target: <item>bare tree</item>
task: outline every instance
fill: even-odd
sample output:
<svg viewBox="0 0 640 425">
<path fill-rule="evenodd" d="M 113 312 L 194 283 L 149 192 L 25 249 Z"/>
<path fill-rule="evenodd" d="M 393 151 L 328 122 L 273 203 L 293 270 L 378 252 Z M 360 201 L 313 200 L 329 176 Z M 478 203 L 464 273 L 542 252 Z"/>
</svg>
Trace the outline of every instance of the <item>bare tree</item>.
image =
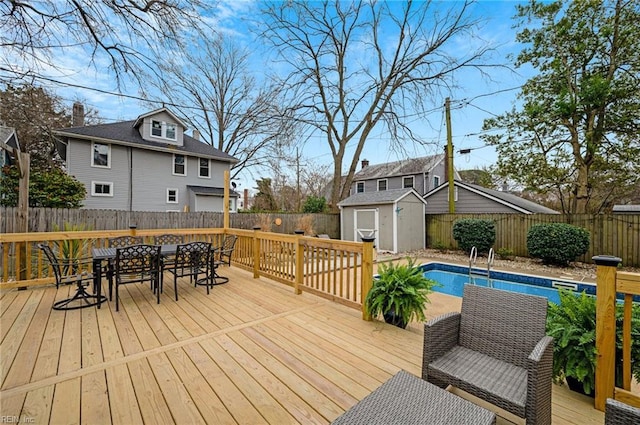
<svg viewBox="0 0 640 425">
<path fill-rule="evenodd" d="M 69 48 L 81 47 L 88 50 L 88 58 L 95 66 L 99 66 L 97 59 L 102 53 L 107 55 L 109 65 L 119 82 L 124 72 L 134 77 L 141 76 L 140 70 L 151 72 L 156 68 L 157 58 L 149 52 L 172 51 L 180 42 L 180 34 L 200 27 L 201 21 L 199 12 L 200 0 L 177 1 L 173 0 L 134 0 L 121 1 L 99 0 L 46 0 L 34 1 L 2 0 L 0 4 L 0 50 L 2 58 L 0 65 L 0 78 L 6 83 L 27 77 L 40 77 L 40 69 L 57 67 L 51 55 L 63 53 Z"/>
<path fill-rule="evenodd" d="M 362 151 L 369 135 L 376 126 L 385 126 L 390 135 L 390 144 L 417 140 L 410 123 L 425 116 L 426 109 L 433 106 L 433 99 L 440 90 L 449 89 L 454 82 L 452 74 L 465 67 L 481 68 L 480 59 L 489 50 L 483 42 L 477 49 L 467 42 L 462 53 L 457 41 L 472 39 L 477 22 L 467 18 L 469 2 L 448 4 L 433 1 L 381 2 L 364 0 L 347 2 L 325 0 L 320 2 L 270 2 L 265 7 L 265 29 L 263 34 L 278 51 L 286 69 L 291 70 L 283 80 L 296 102 L 296 118 L 325 134 L 334 162 L 330 205 L 335 208 L 336 203 L 347 195 Z M 347 167 L 346 179 L 341 179 L 343 166 Z M 348 147 L 354 151 L 347 157 Z"/>
<path fill-rule="evenodd" d="M 275 151 L 289 145 L 294 137 L 295 121 L 288 117 L 282 107 L 281 90 L 277 87 L 258 82 L 249 69 L 249 52 L 232 42 L 219 37 L 211 36 L 194 41 L 184 55 L 171 58 L 162 65 L 162 79 L 156 80 L 155 85 L 162 94 L 163 102 L 167 100 L 183 115 L 189 124 L 200 131 L 204 138 L 217 148 L 239 159 L 232 171 L 232 178 L 247 168 L 266 164 L 274 155 Z"/>
</svg>

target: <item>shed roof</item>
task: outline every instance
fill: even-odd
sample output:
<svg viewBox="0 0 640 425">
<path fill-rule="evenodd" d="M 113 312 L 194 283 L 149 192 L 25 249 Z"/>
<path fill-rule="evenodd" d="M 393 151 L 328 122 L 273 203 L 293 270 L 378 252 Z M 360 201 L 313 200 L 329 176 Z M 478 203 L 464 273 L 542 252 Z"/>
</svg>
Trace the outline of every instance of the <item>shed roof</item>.
<svg viewBox="0 0 640 425">
<path fill-rule="evenodd" d="M 390 204 L 396 202 L 413 193 L 416 197 L 424 202 L 418 193 L 412 188 L 404 188 L 400 189 L 394 189 L 382 191 L 357 193 L 349 197 L 338 203 L 338 207 L 366 205 L 371 205 Z"/>
</svg>

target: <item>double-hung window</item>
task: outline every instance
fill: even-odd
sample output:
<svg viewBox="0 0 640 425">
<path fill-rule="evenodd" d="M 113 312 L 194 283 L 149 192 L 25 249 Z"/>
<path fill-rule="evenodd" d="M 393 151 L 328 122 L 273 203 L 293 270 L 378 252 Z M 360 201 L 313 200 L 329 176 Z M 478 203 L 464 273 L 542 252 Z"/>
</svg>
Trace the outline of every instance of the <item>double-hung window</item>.
<svg viewBox="0 0 640 425">
<path fill-rule="evenodd" d="M 199 161 L 199 177 L 204 178 L 210 178 L 210 160 L 205 158 L 200 158 Z"/>
<path fill-rule="evenodd" d="M 186 176 L 187 171 L 186 168 L 186 158 L 184 155 L 180 154 L 174 154 L 173 157 L 173 174 L 176 175 Z"/>
<path fill-rule="evenodd" d="M 111 168 L 111 146 L 108 144 L 104 144 L 93 142 L 92 145 L 92 160 L 91 165 L 94 167 Z"/>
<path fill-rule="evenodd" d="M 356 193 L 363 193 L 365 190 L 365 183 L 361 181 L 356 183 Z"/>
<path fill-rule="evenodd" d="M 161 138 L 172 140 L 176 140 L 177 136 L 177 129 L 176 124 L 163 122 L 158 120 L 151 120 L 151 136 Z"/>
<path fill-rule="evenodd" d="M 167 203 L 178 203 L 178 189 L 174 189 L 168 188 L 167 191 Z"/>
<path fill-rule="evenodd" d="M 403 188 L 413 188 L 414 186 L 414 176 L 406 176 L 408 177 L 403 177 Z"/>
<path fill-rule="evenodd" d="M 387 190 L 387 179 L 382 179 L 377 181 L 377 187 L 378 191 L 383 191 Z"/>
<path fill-rule="evenodd" d="M 433 178 L 433 188 L 435 188 L 439 187 L 440 183 L 440 177 L 436 175 L 434 175 Z"/>
</svg>

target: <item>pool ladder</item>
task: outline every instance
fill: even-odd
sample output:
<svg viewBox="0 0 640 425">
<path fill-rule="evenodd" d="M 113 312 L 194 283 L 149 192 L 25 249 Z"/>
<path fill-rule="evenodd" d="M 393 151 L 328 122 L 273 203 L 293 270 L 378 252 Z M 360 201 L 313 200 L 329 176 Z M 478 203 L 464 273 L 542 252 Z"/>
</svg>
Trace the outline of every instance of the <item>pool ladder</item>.
<svg viewBox="0 0 640 425">
<path fill-rule="evenodd" d="M 470 253 L 469 262 L 469 284 L 476 285 L 475 277 L 486 276 L 487 282 L 487 287 L 493 287 L 491 276 L 491 268 L 493 264 L 495 255 L 493 248 L 490 248 L 488 255 L 487 262 L 487 267 L 486 272 L 477 270 L 473 271 L 476 265 L 477 257 L 477 248 L 473 246 Z"/>
</svg>

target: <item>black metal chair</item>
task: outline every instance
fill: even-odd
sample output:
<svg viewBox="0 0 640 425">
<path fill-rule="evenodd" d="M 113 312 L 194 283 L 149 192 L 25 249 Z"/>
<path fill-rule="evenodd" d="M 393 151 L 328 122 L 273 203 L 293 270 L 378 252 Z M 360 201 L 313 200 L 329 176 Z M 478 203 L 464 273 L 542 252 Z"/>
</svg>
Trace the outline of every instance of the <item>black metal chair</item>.
<svg viewBox="0 0 640 425">
<path fill-rule="evenodd" d="M 53 304 L 53 309 L 58 310 L 70 310 L 93 306 L 107 300 L 105 296 L 100 296 L 88 293 L 86 289 L 93 280 L 93 274 L 87 271 L 88 265 L 92 263 L 92 258 L 77 258 L 66 260 L 60 260 L 49 245 L 45 244 L 38 244 L 38 248 L 41 249 L 52 267 L 56 282 L 56 288 L 65 284 L 77 284 L 76 293 L 70 298 L 58 301 Z"/>
<path fill-rule="evenodd" d="M 164 234 L 160 235 L 154 236 L 154 245 L 167 245 L 174 244 L 176 245 L 184 243 L 184 239 L 183 235 L 173 234 Z"/>
<path fill-rule="evenodd" d="M 118 248 L 127 246 L 144 244 L 143 237 L 137 236 L 122 236 L 120 237 L 108 238 L 109 247 L 113 247 Z"/>
<path fill-rule="evenodd" d="M 161 250 L 161 246 L 139 244 L 117 248 L 114 263 L 116 310 L 119 311 L 119 287 L 124 284 L 140 282 L 150 282 L 153 290 L 157 297 L 157 303 L 160 302 L 161 283 L 160 276 L 161 264 L 160 260 Z"/>
<path fill-rule="evenodd" d="M 229 266 L 231 265 L 231 260 L 237 238 L 237 235 L 226 235 L 221 246 L 215 249 L 215 254 L 216 260 L 220 265 L 225 264 Z"/>
<path fill-rule="evenodd" d="M 189 276 L 191 280 L 196 282 L 196 285 L 203 285 L 207 287 L 207 293 L 209 293 L 210 279 L 210 273 L 209 269 L 211 252 L 211 244 L 207 242 L 193 242 L 185 244 L 178 244 L 173 263 L 168 267 L 165 266 L 165 270 L 173 274 L 174 280 L 174 289 L 176 302 L 178 299 L 178 288 L 177 281 L 178 277 L 185 277 Z M 200 275 L 205 275 L 201 279 Z"/>
</svg>

